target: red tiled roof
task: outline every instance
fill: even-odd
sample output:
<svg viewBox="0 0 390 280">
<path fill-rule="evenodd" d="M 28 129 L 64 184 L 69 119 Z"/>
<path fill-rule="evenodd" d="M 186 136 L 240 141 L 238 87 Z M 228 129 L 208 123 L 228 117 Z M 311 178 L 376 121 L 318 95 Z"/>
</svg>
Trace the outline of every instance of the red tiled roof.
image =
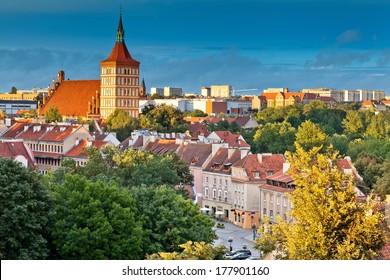
<svg viewBox="0 0 390 280">
<path fill-rule="evenodd" d="M 237 168 L 238 167 L 244 169 L 246 173 L 249 180 L 265 180 L 269 172 L 275 173 L 279 171 L 283 168 L 283 164 L 285 161 L 284 156 L 281 154 L 250 154 L 245 157 L 234 164 L 233 167 Z M 259 173 L 259 178 L 255 178 L 254 175 L 255 171 Z"/>
<path fill-rule="evenodd" d="M 87 146 L 87 144 L 88 140 L 81 140 L 79 144 L 75 146 L 67 152 L 64 156 L 67 157 L 86 158 L 87 158 L 87 154 L 85 153 L 85 149 Z M 92 140 L 91 142 L 91 146 L 98 148 L 99 150 L 109 143 L 106 141 L 96 140 Z"/>
<path fill-rule="evenodd" d="M 178 149 L 179 145 L 180 144 L 176 144 L 176 140 L 160 139 L 159 139 L 154 142 L 150 142 L 145 146 L 144 150 L 148 150 L 152 152 L 157 155 L 163 155 L 171 152 L 175 152 Z"/>
<path fill-rule="evenodd" d="M 266 179 L 268 180 L 268 179 L 276 181 L 285 183 L 289 183 L 294 181 L 291 176 L 285 173 L 283 173 L 283 170 L 280 171 L 272 175 L 267 177 Z"/>
<path fill-rule="evenodd" d="M 1 137 L 1 138 L 6 139 L 15 139 L 19 133 L 23 132 L 24 128 L 26 124 L 24 123 L 18 123 L 20 122 L 16 123 L 7 129 Z"/>
<path fill-rule="evenodd" d="M 107 59 L 102 61 L 101 63 L 111 62 L 122 63 L 126 63 L 126 65 L 139 66 L 140 62 L 137 61 L 132 58 L 125 44 L 123 43 L 116 43 L 109 56 Z"/>
<path fill-rule="evenodd" d="M 291 189 L 290 189 L 279 187 L 266 184 L 262 184 L 261 187 L 265 189 L 281 192 L 286 193 L 291 193 L 295 190 Z"/>
<path fill-rule="evenodd" d="M 45 105 L 41 108 L 40 113 L 42 116 L 51 107 L 57 107 L 61 115 L 66 116 L 81 116 L 86 117 L 89 112 L 89 102 L 93 103 L 93 98 L 96 98 L 96 92 L 100 92 L 100 80 L 65 80 L 60 83 L 57 89 L 47 101 Z"/>
<path fill-rule="evenodd" d="M 187 143 L 189 144 L 181 145 L 177 152 L 178 155 L 189 165 L 193 166 L 202 167 L 211 154 L 212 152 L 212 146 L 211 144 L 201 143 Z"/>
<path fill-rule="evenodd" d="M 388 241 L 382 248 L 379 252 L 380 255 L 380 259 L 385 260 L 390 260 L 390 241 Z"/>
<path fill-rule="evenodd" d="M 219 150 L 217 151 L 204 170 L 204 171 L 220 173 L 229 174 L 231 174 L 231 169 L 232 165 L 241 159 L 241 150 L 237 149 L 234 149 L 233 153 L 232 153 L 229 158 L 229 149 L 227 148 L 219 148 Z"/>
<path fill-rule="evenodd" d="M 34 168 L 36 165 L 33 153 L 29 147 L 25 144 L 22 142 L 0 142 L 0 156 L 2 157 L 14 159 L 20 155 L 26 158 L 28 163 L 28 166 Z"/>
<path fill-rule="evenodd" d="M 56 126 L 51 130 L 47 131 L 47 133 L 43 135 L 40 139 L 40 140 L 45 141 L 57 142 L 61 142 L 65 139 L 76 130 L 80 127 L 78 126 Z"/>
<path fill-rule="evenodd" d="M 229 131 L 214 131 L 214 132 L 221 140 L 221 142 L 230 144 L 229 145 L 229 147 L 250 147 L 250 146 L 245 140 L 239 139 L 240 135 L 238 134 L 234 134 Z"/>
<path fill-rule="evenodd" d="M 344 169 L 348 169 L 351 170 L 354 177 L 354 178 L 359 179 L 361 179 L 361 177 L 358 173 L 357 171 L 353 165 L 351 161 L 348 157 L 344 157 L 346 158 L 340 159 L 337 161 L 337 165 L 340 171 L 344 172 Z"/>
<path fill-rule="evenodd" d="M 208 130 L 207 131 L 207 126 L 206 124 L 198 123 L 193 123 L 189 125 L 189 130 L 192 137 L 197 137 L 202 134 L 204 135 L 207 134 Z"/>
</svg>

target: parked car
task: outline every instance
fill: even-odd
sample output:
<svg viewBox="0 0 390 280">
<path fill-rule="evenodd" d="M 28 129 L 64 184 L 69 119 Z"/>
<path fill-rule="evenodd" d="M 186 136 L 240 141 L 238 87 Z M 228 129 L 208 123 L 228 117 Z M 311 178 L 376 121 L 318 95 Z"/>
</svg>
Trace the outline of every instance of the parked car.
<svg viewBox="0 0 390 280">
<path fill-rule="evenodd" d="M 224 255 L 225 259 L 232 259 L 232 257 L 238 254 L 244 253 L 242 254 L 244 254 L 248 257 L 252 255 L 251 251 L 247 249 L 238 249 L 240 250 L 235 250 Z"/>
<path fill-rule="evenodd" d="M 251 256 L 246 253 L 238 253 L 234 255 L 231 258 L 231 260 L 245 260 L 249 257 Z"/>
</svg>

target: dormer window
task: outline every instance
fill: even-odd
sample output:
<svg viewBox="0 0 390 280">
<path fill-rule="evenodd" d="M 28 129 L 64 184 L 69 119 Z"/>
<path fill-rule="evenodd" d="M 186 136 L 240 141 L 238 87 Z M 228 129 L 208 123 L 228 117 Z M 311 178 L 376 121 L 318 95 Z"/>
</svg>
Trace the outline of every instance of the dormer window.
<svg viewBox="0 0 390 280">
<path fill-rule="evenodd" d="M 216 162 L 214 163 L 213 163 L 212 167 L 213 169 L 217 169 L 220 168 L 221 164 L 221 163 Z"/>
<path fill-rule="evenodd" d="M 223 166 L 223 170 L 228 171 L 232 165 L 232 163 L 225 163 Z"/>
<path fill-rule="evenodd" d="M 267 176 L 272 176 L 273 174 L 273 172 L 271 171 L 267 171 Z"/>
<path fill-rule="evenodd" d="M 261 178 L 260 177 L 260 172 L 258 171 L 253 171 L 252 173 L 254 178 L 257 179 Z"/>
</svg>

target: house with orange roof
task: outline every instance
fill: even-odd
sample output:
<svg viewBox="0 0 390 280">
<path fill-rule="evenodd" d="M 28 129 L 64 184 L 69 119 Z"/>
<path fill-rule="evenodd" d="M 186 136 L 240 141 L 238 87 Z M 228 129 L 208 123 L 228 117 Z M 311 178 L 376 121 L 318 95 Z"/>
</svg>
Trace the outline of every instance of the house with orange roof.
<svg viewBox="0 0 390 280">
<path fill-rule="evenodd" d="M 69 151 L 64 154 L 63 158 L 66 159 L 72 159 L 76 162 L 76 166 L 80 166 L 83 167 L 87 164 L 88 160 L 87 148 L 90 147 L 95 147 L 99 150 L 108 145 L 112 145 L 111 143 L 107 141 L 97 140 L 84 139 L 78 142 L 77 139 L 75 144 Z"/>
<path fill-rule="evenodd" d="M 283 170 L 283 166 L 285 162 L 285 157 L 281 154 L 262 154 L 249 154 L 232 165 L 231 181 L 232 207 L 229 220 L 236 225 L 243 228 L 248 229 L 259 226 L 259 219 L 261 215 L 259 205 L 259 185 L 260 185 L 266 182 L 266 178 L 275 174 Z"/>
<path fill-rule="evenodd" d="M 234 148 L 223 147 L 223 145 L 213 144 L 212 153 L 212 157 L 203 171 L 202 177 L 203 177 L 202 207 L 206 212 L 206 214 L 227 220 L 229 220 L 232 204 L 232 189 L 231 187 L 232 183 L 231 179 L 232 167 L 236 162 L 240 160 L 248 154 L 249 150 Z"/>
<path fill-rule="evenodd" d="M 122 16 L 120 16 L 116 35 L 116 42 L 108 58 L 100 62 L 100 80 L 65 80 L 65 73 L 62 69 L 58 74 L 57 83 L 53 78 L 52 88 L 48 87 L 48 96 L 42 102 L 39 107 L 39 115 L 43 116 L 50 108 L 56 107 L 64 118 L 72 118 L 97 119 L 101 118 L 105 119 L 117 109 L 123 110 L 136 119 L 139 115 L 139 110 L 140 88 L 144 89 L 144 84 L 140 85 L 139 76 L 139 70 L 140 62 L 132 58 L 131 54 L 128 50 L 124 40 L 125 34 L 122 22 Z"/>
<path fill-rule="evenodd" d="M 21 163 L 22 166 L 31 168 L 35 169 L 37 167 L 36 164 L 33 152 L 32 151 L 29 146 L 22 141 L 18 140 L 12 141 L 14 140 L 9 141 L 5 140 L 0 142 L 0 157 L 13 159 L 14 160 L 20 163 Z"/>
<path fill-rule="evenodd" d="M 289 167 L 289 163 L 283 163 L 283 168 L 279 172 L 270 175 L 265 178 L 265 182 L 261 183 L 259 189 L 259 208 L 261 212 L 259 216 L 268 217 L 271 222 L 276 222 L 276 217 L 279 216 L 285 221 L 292 222 L 292 219 L 288 217 L 288 213 L 290 213 L 293 206 L 288 196 L 294 191 L 296 184 L 288 171 Z M 354 177 L 354 179 L 361 180 L 361 177 L 353 165 L 349 157 L 337 160 L 337 164 L 339 171 Z M 354 190 L 357 196 L 357 199 L 361 201 L 367 199 L 365 193 L 361 190 L 359 186 L 355 186 Z"/>
<path fill-rule="evenodd" d="M 246 149 L 249 150 L 250 146 L 244 139 L 241 134 L 234 134 L 229 131 L 214 131 L 208 136 L 207 137 L 207 141 L 210 143 L 227 143 L 229 147 L 236 148 Z"/>
<path fill-rule="evenodd" d="M 60 125 L 28 123 L 14 123 L 0 138 L 0 140 L 18 140 L 22 141 L 30 147 L 34 154 L 36 164 L 39 172 L 45 174 L 50 170 L 54 170 L 58 169 L 65 154 L 82 140 L 92 138 L 87 128 L 81 125 Z"/>
</svg>

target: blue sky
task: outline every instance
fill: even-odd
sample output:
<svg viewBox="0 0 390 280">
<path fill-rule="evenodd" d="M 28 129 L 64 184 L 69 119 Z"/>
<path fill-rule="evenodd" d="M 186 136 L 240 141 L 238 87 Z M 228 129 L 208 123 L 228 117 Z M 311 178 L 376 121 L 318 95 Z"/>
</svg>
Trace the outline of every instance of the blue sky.
<svg viewBox="0 0 390 280">
<path fill-rule="evenodd" d="M 126 44 L 133 57 L 141 62 L 141 75 L 145 80 L 148 90 L 152 87 L 172 86 L 181 87 L 187 92 L 199 92 L 202 86 L 217 84 L 231 84 L 235 89 L 256 88 L 260 91 L 269 87 L 288 87 L 292 90 L 312 87 L 384 89 L 390 96 L 390 39 L 388 14 L 390 10 L 390 1 L 384 0 L 120 0 L 69 0 L 63 1 L 41 0 L 2 0 L 0 15 L 0 92 L 9 92 L 12 86 L 22 89 L 47 86 L 60 69 L 64 69 L 67 79 L 99 79 L 99 62 L 108 56 L 114 44 L 120 4 L 122 9 Z"/>
</svg>

